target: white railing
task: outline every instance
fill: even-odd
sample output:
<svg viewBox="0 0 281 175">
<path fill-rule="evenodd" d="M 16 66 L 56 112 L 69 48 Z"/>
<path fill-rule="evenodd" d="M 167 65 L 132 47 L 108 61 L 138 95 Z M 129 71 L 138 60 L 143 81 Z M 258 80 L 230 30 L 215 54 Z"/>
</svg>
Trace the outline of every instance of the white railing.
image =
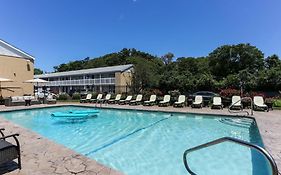
<svg viewBox="0 0 281 175">
<path fill-rule="evenodd" d="M 45 85 L 50 86 L 75 86 L 92 85 L 110 85 L 115 84 L 115 78 L 99 78 L 97 79 L 88 79 L 72 80 L 66 80 L 54 81 L 50 81 Z"/>
</svg>

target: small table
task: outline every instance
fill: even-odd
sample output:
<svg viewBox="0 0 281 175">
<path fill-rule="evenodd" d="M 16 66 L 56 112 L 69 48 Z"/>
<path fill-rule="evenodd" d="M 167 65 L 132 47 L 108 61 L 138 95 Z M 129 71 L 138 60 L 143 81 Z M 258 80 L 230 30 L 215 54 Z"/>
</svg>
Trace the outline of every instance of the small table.
<svg viewBox="0 0 281 175">
<path fill-rule="evenodd" d="M 267 108 L 273 110 L 273 102 L 265 102 L 265 104 L 269 107 Z"/>
<path fill-rule="evenodd" d="M 30 106 L 31 104 L 31 100 L 29 99 L 25 99 L 25 106 Z"/>
</svg>

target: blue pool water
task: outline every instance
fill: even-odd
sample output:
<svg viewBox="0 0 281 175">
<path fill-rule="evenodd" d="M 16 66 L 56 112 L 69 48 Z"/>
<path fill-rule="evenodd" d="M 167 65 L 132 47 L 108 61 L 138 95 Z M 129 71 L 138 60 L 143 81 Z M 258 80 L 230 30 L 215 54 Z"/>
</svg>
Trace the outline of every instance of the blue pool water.
<svg viewBox="0 0 281 175">
<path fill-rule="evenodd" d="M 92 108 L 69 106 L 67 107 L 61 107 L 18 111 L 12 112 L 2 112 L 0 115 L 7 119 L 24 127 L 32 130 L 54 141 L 78 152 L 108 166 L 130 175 L 184 175 L 188 174 L 184 167 L 182 159 L 183 152 L 187 149 L 212 140 L 226 136 L 240 139 L 263 146 L 262 141 L 257 126 L 253 120 L 246 118 L 232 118 L 226 117 L 188 114 L 168 113 L 125 110 L 101 109 L 98 116 L 84 120 L 77 121 L 61 120 L 59 121 L 52 118 L 50 113 L 57 112 L 62 112 L 70 110 L 89 110 Z M 263 175 L 270 174 L 268 170 L 268 166 L 264 158 L 257 153 L 247 148 L 231 143 L 224 143 L 189 154 L 188 161 L 192 170 L 200 175 L 240 175 L 244 174 L 249 175 Z"/>
</svg>

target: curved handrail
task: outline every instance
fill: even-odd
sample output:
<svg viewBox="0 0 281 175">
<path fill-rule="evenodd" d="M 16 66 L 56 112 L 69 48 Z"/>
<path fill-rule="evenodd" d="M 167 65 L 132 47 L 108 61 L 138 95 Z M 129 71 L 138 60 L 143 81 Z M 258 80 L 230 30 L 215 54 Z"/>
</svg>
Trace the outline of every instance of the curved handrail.
<svg viewBox="0 0 281 175">
<path fill-rule="evenodd" d="M 244 99 L 250 99 L 251 103 L 251 115 L 253 115 L 253 102 L 252 98 L 248 97 L 244 97 L 234 103 L 230 106 L 229 105 L 228 111 L 231 113 L 239 113 L 244 112 L 248 114 L 246 115 L 250 115 L 248 111 L 242 111 L 244 110 L 237 112 L 231 111 L 231 107 L 232 107 L 239 102 L 240 102 Z"/>
<path fill-rule="evenodd" d="M 268 151 L 267 151 L 263 148 L 257 145 L 241 140 L 229 137 L 224 137 L 213 141 L 191 148 L 185 151 L 183 155 L 183 159 L 186 170 L 192 175 L 196 175 L 189 167 L 186 158 L 187 154 L 194 151 L 202 149 L 208 147 L 225 142 L 233 142 L 237 144 L 251 148 L 253 148 L 260 152 L 260 153 L 266 157 L 266 158 L 270 163 L 272 170 L 272 175 L 278 175 L 278 169 L 276 164 L 273 158 L 269 153 Z"/>
</svg>

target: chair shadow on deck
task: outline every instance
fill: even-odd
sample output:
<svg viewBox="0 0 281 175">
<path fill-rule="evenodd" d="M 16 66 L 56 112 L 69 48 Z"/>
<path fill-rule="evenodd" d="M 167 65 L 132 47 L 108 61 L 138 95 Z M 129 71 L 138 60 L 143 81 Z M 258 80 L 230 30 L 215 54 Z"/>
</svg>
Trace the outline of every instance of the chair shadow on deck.
<svg viewBox="0 0 281 175">
<path fill-rule="evenodd" d="M 0 174 L 3 174 L 11 172 L 16 170 L 20 168 L 19 167 L 18 165 L 15 161 L 11 161 L 0 165 Z"/>
</svg>

